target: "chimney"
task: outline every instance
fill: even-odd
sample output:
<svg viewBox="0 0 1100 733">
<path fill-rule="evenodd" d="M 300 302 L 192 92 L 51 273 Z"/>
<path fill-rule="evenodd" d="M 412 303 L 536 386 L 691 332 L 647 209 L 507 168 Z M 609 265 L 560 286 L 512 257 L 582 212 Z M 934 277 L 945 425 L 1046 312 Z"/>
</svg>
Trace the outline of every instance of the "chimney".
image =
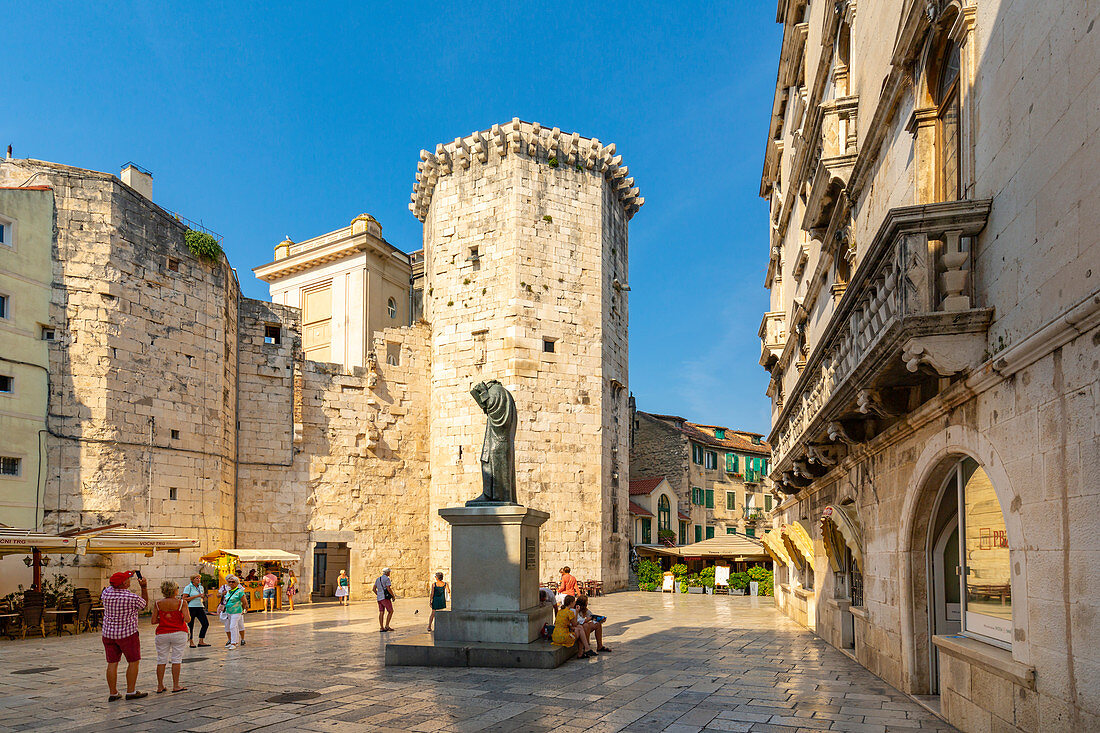
<svg viewBox="0 0 1100 733">
<path fill-rule="evenodd" d="M 123 183 L 129 186 L 142 195 L 151 201 L 152 199 L 152 173 L 142 168 L 131 162 L 127 162 L 121 170 L 120 177 Z"/>
</svg>

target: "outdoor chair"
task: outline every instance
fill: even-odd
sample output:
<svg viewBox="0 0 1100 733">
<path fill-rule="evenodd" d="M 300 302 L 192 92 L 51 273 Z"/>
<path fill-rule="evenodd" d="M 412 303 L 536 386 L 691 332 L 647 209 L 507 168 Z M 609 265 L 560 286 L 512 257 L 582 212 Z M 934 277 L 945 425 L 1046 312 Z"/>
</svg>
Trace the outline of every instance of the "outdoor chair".
<svg viewBox="0 0 1100 733">
<path fill-rule="evenodd" d="M 75 605 L 77 611 L 74 622 L 75 633 L 79 633 L 90 630 L 90 622 L 89 622 L 92 606 L 91 599 L 77 601 Z"/>
<path fill-rule="evenodd" d="M 22 639 L 25 639 L 28 629 L 36 628 L 40 631 L 42 638 L 46 638 L 46 633 L 44 617 L 44 603 L 40 598 L 37 603 L 33 600 L 29 600 L 25 597 L 21 613 L 22 629 Z"/>
</svg>

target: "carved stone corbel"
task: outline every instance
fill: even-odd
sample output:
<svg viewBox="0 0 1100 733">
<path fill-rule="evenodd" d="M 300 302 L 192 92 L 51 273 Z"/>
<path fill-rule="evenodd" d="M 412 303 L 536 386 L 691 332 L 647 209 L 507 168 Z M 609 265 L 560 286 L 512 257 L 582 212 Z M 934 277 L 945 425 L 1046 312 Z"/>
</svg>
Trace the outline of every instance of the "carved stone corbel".
<svg viewBox="0 0 1100 733">
<path fill-rule="evenodd" d="M 861 389 L 857 394 L 857 407 L 858 411 L 864 414 L 869 414 L 884 418 L 896 417 L 904 413 L 904 411 L 890 406 L 885 403 L 883 393 L 876 389 Z"/>
<path fill-rule="evenodd" d="M 814 445 L 812 444 L 808 446 L 809 460 L 812 463 L 829 468 L 833 467 L 838 463 L 842 449 L 838 446 L 834 445 Z"/>
<path fill-rule="evenodd" d="M 802 477 L 811 481 L 816 477 L 812 471 L 807 460 L 805 459 L 797 459 L 793 461 L 794 470 L 793 471 L 796 476 Z"/>
<path fill-rule="evenodd" d="M 966 334 L 939 334 L 912 338 L 907 341 L 902 350 L 902 359 L 910 372 L 916 372 L 923 363 L 942 377 L 952 376 L 979 363 L 985 348 L 984 338 L 980 334 L 968 333 Z"/>
<path fill-rule="evenodd" d="M 851 446 L 856 445 L 860 442 L 850 435 L 844 425 L 838 421 L 833 421 L 827 425 L 826 430 L 829 440 L 833 442 L 839 442 Z"/>
</svg>

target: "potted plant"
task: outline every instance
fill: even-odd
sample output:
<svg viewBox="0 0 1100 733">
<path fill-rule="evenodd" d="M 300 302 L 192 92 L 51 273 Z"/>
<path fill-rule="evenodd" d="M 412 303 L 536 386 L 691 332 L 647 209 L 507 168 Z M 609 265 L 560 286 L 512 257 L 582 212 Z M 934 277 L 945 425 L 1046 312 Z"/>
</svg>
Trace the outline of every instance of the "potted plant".
<svg viewBox="0 0 1100 733">
<path fill-rule="evenodd" d="M 704 588 L 704 592 L 712 595 L 715 583 L 715 568 L 712 566 L 703 569 L 699 574 L 700 580 Z"/>
<path fill-rule="evenodd" d="M 699 575 L 694 574 L 689 576 L 687 580 L 688 588 L 688 592 L 692 594 L 704 594 L 704 589 L 703 582 Z"/>
<path fill-rule="evenodd" d="M 637 573 L 640 589 L 649 591 L 660 589 L 663 575 L 660 565 L 655 561 L 648 559 L 644 559 L 639 562 Z"/>
</svg>

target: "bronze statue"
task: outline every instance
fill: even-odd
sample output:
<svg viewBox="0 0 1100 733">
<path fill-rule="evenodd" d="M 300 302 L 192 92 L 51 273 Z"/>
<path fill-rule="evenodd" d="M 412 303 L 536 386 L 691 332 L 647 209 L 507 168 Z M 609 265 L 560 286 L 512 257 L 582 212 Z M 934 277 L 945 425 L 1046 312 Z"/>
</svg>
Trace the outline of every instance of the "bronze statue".
<svg viewBox="0 0 1100 733">
<path fill-rule="evenodd" d="M 483 483 L 483 493 L 475 499 L 466 502 L 466 506 L 482 504 L 516 504 L 515 441 L 517 414 L 514 399 L 499 381 L 493 380 L 476 384 L 471 391 L 472 396 L 487 416 L 487 422 L 481 458 Z"/>
</svg>

